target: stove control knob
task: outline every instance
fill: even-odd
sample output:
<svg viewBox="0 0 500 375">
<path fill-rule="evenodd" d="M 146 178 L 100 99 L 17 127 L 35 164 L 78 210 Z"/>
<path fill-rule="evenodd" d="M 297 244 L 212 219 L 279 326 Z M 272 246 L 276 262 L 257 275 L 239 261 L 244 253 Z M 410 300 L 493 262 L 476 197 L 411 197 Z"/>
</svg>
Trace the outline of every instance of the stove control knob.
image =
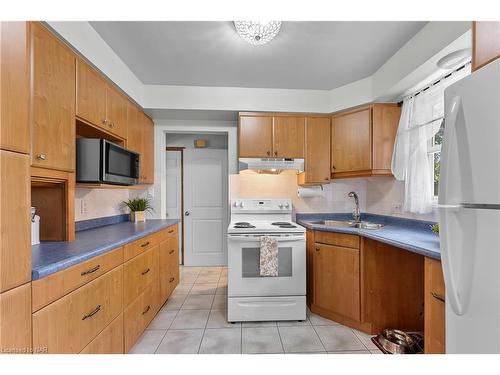
<svg viewBox="0 0 500 375">
<path fill-rule="evenodd" d="M 286 203 L 285 206 L 286 209 L 289 209 L 290 208 L 290 204 L 288 203 Z"/>
<path fill-rule="evenodd" d="M 244 203 L 242 202 L 240 202 L 239 205 L 240 208 L 243 208 L 244 207 Z"/>
<path fill-rule="evenodd" d="M 280 209 L 283 209 L 283 204 L 280 203 L 279 206 Z"/>
<path fill-rule="evenodd" d="M 238 206 L 238 202 L 235 201 L 233 204 L 234 207 L 237 207 Z"/>
</svg>

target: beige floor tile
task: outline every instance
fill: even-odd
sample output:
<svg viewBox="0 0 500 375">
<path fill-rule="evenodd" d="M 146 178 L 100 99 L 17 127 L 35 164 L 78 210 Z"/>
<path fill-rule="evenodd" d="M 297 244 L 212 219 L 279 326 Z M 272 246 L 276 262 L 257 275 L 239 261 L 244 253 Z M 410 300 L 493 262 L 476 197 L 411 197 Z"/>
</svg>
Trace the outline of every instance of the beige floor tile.
<svg viewBox="0 0 500 375">
<path fill-rule="evenodd" d="M 365 333 L 358 330 L 353 329 L 354 334 L 357 336 L 368 350 L 379 350 L 377 346 L 371 341 L 371 335 Z"/>
<path fill-rule="evenodd" d="M 173 295 L 168 298 L 167 302 L 163 305 L 162 310 L 179 310 L 187 297 L 187 294 L 180 294 L 178 295 Z"/>
<path fill-rule="evenodd" d="M 224 329 L 206 329 L 201 344 L 199 354 L 241 354 L 241 329 L 222 328 Z"/>
<path fill-rule="evenodd" d="M 128 353 L 135 354 L 153 354 L 156 350 L 160 344 L 167 330 L 146 330 L 141 336 L 138 340 L 134 346 Z"/>
<path fill-rule="evenodd" d="M 262 321 L 264 322 L 258 321 L 254 321 L 256 322 L 243 322 L 242 325 L 243 328 L 253 328 L 272 327 L 276 327 L 277 325 L 276 321 Z"/>
<path fill-rule="evenodd" d="M 282 353 L 284 352 L 279 333 L 277 327 L 269 327 L 265 328 L 242 328 L 242 353 L 248 354 L 271 353 Z"/>
<path fill-rule="evenodd" d="M 218 287 L 227 287 L 227 279 L 220 278 L 218 282 Z"/>
<path fill-rule="evenodd" d="M 311 326 L 311 322 L 306 318 L 306 320 L 302 321 L 292 320 L 294 321 L 278 321 L 277 324 L 279 327 L 296 326 Z"/>
<path fill-rule="evenodd" d="M 239 328 L 241 327 L 241 323 L 237 322 L 238 323 L 229 323 L 227 320 L 227 310 L 211 310 L 208 321 L 207 326 L 207 328 Z"/>
<path fill-rule="evenodd" d="M 195 282 L 195 284 L 217 283 L 218 283 L 219 279 L 220 278 L 218 274 L 210 274 L 212 275 L 198 276 L 198 277 Z"/>
<path fill-rule="evenodd" d="M 203 295 L 190 294 L 186 298 L 180 310 L 201 310 L 205 309 L 210 310 L 212 307 L 212 303 L 214 299 L 214 295 Z"/>
<path fill-rule="evenodd" d="M 189 295 L 196 295 L 194 294 L 201 295 L 212 295 L 216 294 L 217 287 L 217 283 L 210 283 L 208 284 L 195 284 L 191 290 Z"/>
<path fill-rule="evenodd" d="M 153 320 L 147 328 L 149 330 L 167 330 L 170 326 L 174 319 L 177 314 L 177 310 L 160 310 L 160 311 Z"/>
<path fill-rule="evenodd" d="M 216 291 L 216 295 L 226 295 L 227 297 L 228 291 L 227 286 L 223 286 L 223 287 L 218 286 Z"/>
<path fill-rule="evenodd" d="M 305 326 L 303 327 L 278 327 L 278 328 L 285 352 L 290 353 L 322 352 L 326 351 L 312 326 Z"/>
<path fill-rule="evenodd" d="M 180 281 L 179 285 L 186 284 L 193 285 L 195 282 L 198 276 L 196 275 L 180 275 L 179 279 Z"/>
<path fill-rule="evenodd" d="M 349 351 L 342 351 L 332 352 L 328 352 L 328 354 L 371 354 L 370 351 L 366 350 L 361 350 L 353 351 L 347 350 Z"/>
<path fill-rule="evenodd" d="M 323 326 L 319 328 L 316 328 L 317 333 L 321 340 L 324 346 L 327 351 L 357 350 L 366 350 L 366 348 L 350 328 L 343 326 L 337 325 L 339 326 Z"/>
<path fill-rule="evenodd" d="M 169 330 L 161 342 L 156 352 L 158 354 L 194 354 L 198 353 L 199 348 L 203 335 L 204 329 L 188 329 L 186 330 Z"/>
<path fill-rule="evenodd" d="M 227 295 L 215 295 L 215 297 L 213 301 L 212 309 L 217 310 L 227 310 L 228 303 L 227 298 L 228 298 Z"/>
<path fill-rule="evenodd" d="M 308 316 L 309 321 L 310 321 L 313 326 L 322 326 L 337 325 L 340 324 L 336 322 L 329 319 L 325 318 L 313 313 L 310 313 Z"/>
<path fill-rule="evenodd" d="M 370 353 L 373 354 L 385 354 L 377 348 L 378 349 L 374 349 L 370 350 Z"/>
<path fill-rule="evenodd" d="M 190 291 L 193 285 L 191 284 L 179 284 L 174 290 L 172 294 L 172 295 L 176 295 L 189 294 Z"/>
<path fill-rule="evenodd" d="M 208 318 L 210 310 L 180 310 L 171 325 L 169 330 L 176 329 L 201 329 L 205 328 Z"/>
</svg>

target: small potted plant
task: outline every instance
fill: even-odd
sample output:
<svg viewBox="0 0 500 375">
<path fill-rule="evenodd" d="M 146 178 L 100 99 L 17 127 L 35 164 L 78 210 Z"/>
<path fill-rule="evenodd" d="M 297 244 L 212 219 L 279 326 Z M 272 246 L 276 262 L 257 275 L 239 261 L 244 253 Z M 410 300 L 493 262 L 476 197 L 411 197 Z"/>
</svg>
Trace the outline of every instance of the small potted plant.
<svg viewBox="0 0 500 375">
<path fill-rule="evenodd" d="M 134 198 L 127 201 L 123 201 L 124 205 L 128 207 L 130 211 L 130 221 L 135 222 L 142 222 L 146 221 L 145 215 L 146 211 L 152 211 L 153 209 L 151 204 L 151 200 L 148 198 Z"/>
</svg>

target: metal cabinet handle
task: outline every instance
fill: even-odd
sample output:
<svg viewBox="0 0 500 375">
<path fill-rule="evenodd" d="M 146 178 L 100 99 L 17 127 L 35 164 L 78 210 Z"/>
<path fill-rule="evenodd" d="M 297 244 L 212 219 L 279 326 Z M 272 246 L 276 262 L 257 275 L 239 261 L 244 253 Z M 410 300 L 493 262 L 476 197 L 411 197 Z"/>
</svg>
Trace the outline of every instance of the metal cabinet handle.
<svg viewBox="0 0 500 375">
<path fill-rule="evenodd" d="M 102 124 L 106 125 L 108 121 L 107 119 L 103 119 L 102 122 Z"/>
<path fill-rule="evenodd" d="M 176 279 L 173 277 L 172 276 L 169 280 L 170 283 L 174 281 Z"/>
<path fill-rule="evenodd" d="M 331 169 L 332 167 L 332 171 L 333 170 L 337 169 L 335 168 L 336 167 L 332 165 Z"/>
<path fill-rule="evenodd" d="M 98 305 L 93 311 L 86 315 L 82 317 L 82 321 L 92 317 L 93 316 L 98 313 L 101 309 L 101 305 Z"/>
<path fill-rule="evenodd" d="M 184 215 L 185 213 L 185 216 L 189 216 L 190 214 L 190 212 L 189 211 L 185 211 Z"/>
<path fill-rule="evenodd" d="M 114 123 L 110 123 L 109 126 L 110 128 L 114 128 Z"/>
<path fill-rule="evenodd" d="M 267 156 L 270 156 L 271 154 L 271 152 L 269 151 L 267 151 Z"/>
<path fill-rule="evenodd" d="M 173 228 L 172 230 L 169 230 L 168 233 L 170 234 L 174 232 Z"/>
<path fill-rule="evenodd" d="M 36 157 L 36 159 L 41 160 L 46 160 L 46 155 L 44 154 L 37 154 Z"/>
<path fill-rule="evenodd" d="M 433 297 L 438 300 L 442 302 L 445 302 L 445 297 L 438 294 L 434 292 L 431 292 L 432 297 Z"/>
<path fill-rule="evenodd" d="M 150 309 L 151 307 L 149 304 L 144 311 L 143 310 L 142 315 L 146 314 Z"/>
<path fill-rule="evenodd" d="M 100 265 L 98 263 L 98 265 L 88 270 L 81 272 L 81 276 L 85 276 L 86 275 L 91 274 L 99 270 L 100 269 Z"/>
<path fill-rule="evenodd" d="M 141 247 L 145 247 L 149 245 L 151 243 L 148 241 L 140 245 Z"/>
<path fill-rule="evenodd" d="M 176 251 L 174 250 L 170 250 L 169 253 L 171 255 Z"/>
<path fill-rule="evenodd" d="M 317 247 L 314 249 L 318 252 L 321 250 L 319 249 L 321 248 Z"/>
<path fill-rule="evenodd" d="M 327 177 L 326 176 L 325 181 L 329 181 L 330 179 L 331 178 Z"/>
<path fill-rule="evenodd" d="M 274 155 L 277 156 L 278 155 L 278 151 L 274 151 Z"/>
<path fill-rule="evenodd" d="M 148 268 L 140 274 L 145 275 L 150 272 L 150 268 Z"/>
</svg>

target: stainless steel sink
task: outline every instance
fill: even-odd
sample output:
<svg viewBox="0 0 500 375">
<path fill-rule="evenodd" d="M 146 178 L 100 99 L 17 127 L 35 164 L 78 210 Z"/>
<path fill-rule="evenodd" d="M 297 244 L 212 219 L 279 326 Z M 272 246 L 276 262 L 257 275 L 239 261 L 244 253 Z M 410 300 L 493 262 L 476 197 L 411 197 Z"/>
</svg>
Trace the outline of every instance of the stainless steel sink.
<svg viewBox="0 0 500 375">
<path fill-rule="evenodd" d="M 374 230 L 382 228 L 385 225 L 366 221 L 357 222 L 352 220 L 321 220 L 319 221 L 313 221 L 310 223 L 315 224 L 328 226 L 339 227 L 348 227 L 364 229 L 369 229 Z"/>
</svg>

